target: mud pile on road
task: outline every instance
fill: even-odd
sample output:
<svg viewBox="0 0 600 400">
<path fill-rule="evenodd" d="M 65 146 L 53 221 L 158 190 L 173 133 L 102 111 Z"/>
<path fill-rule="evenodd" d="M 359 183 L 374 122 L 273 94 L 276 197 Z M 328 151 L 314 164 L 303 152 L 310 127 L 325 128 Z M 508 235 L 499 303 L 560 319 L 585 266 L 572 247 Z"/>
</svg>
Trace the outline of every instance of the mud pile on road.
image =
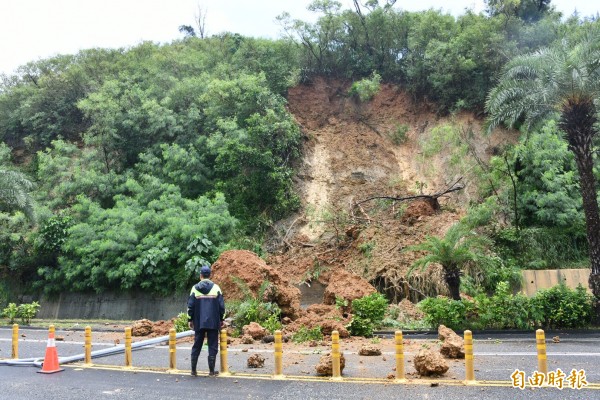
<svg viewBox="0 0 600 400">
<path fill-rule="evenodd" d="M 169 336 L 170 329 L 174 328 L 174 318 L 168 321 L 162 320 L 157 321 L 153 321 L 146 319 L 142 319 L 133 322 L 132 327 L 132 336 L 137 337 L 143 336 L 152 337 Z"/>
</svg>

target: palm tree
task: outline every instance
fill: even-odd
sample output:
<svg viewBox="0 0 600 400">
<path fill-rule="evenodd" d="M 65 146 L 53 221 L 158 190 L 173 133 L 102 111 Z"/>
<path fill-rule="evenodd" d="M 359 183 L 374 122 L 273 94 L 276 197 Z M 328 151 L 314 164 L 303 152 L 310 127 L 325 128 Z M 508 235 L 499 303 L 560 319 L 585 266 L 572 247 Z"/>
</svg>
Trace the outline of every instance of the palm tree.
<svg viewBox="0 0 600 400">
<path fill-rule="evenodd" d="M 598 204 L 595 178 L 593 172 L 593 140 L 598 132 L 598 103 L 600 99 L 600 27 L 596 24 L 587 29 L 578 41 L 564 40 L 556 46 L 515 58 L 505 66 L 498 85 L 490 92 L 486 104 L 486 108 L 489 114 L 489 131 L 502 123 L 509 127 L 522 123 L 528 128 L 546 119 L 558 117 L 559 128 L 566 133 L 569 148 L 574 154 L 579 174 L 581 192 L 586 222 L 586 231 L 589 248 L 591 270 L 589 285 L 596 299 L 596 315 L 600 319 L 600 216 Z"/>
<path fill-rule="evenodd" d="M 0 169 L 0 210 L 5 211 L 21 211 L 33 222 L 35 219 L 32 199 L 29 193 L 33 186 L 33 184 L 22 173 L 15 171 L 3 169 Z"/>
<path fill-rule="evenodd" d="M 423 270 L 433 263 L 440 264 L 444 271 L 444 278 L 453 300 L 460 300 L 460 279 L 464 267 L 470 262 L 476 262 L 485 258 L 484 251 L 485 246 L 491 243 L 486 237 L 478 235 L 461 224 L 457 223 L 450 228 L 442 239 L 432 236 L 427 236 L 425 242 L 412 246 L 406 248 L 405 251 L 425 251 L 427 254 L 413 263 L 409 272 L 411 272 L 416 268 Z"/>
</svg>

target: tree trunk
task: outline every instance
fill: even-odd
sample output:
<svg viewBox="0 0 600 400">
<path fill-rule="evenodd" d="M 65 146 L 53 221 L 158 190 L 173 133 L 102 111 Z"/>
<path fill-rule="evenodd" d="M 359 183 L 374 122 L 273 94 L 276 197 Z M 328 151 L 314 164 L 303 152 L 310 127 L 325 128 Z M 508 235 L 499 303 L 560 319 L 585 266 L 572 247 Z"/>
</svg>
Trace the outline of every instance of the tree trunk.
<svg viewBox="0 0 600 400">
<path fill-rule="evenodd" d="M 448 286 L 449 291 L 451 296 L 453 300 L 461 300 L 460 295 L 460 274 L 461 276 L 460 270 L 456 269 L 445 269 L 445 280 Z"/>
<path fill-rule="evenodd" d="M 596 195 L 595 180 L 592 169 L 592 165 L 589 166 L 587 161 L 584 166 L 577 162 L 580 175 L 580 184 L 586 223 L 586 230 L 589 252 L 591 271 L 589 278 L 589 286 L 594 296 L 594 307 L 595 319 L 594 324 L 600 324 L 600 225 L 600 214 Z M 590 159 L 589 164 L 592 164 Z"/>
<path fill-rule="evenodd" d="M 589 280 L 589 286 L 595 298 L 594 304 L 595 318 L 595 324 L 600 323 L 600 215 L 598 203 L 595 178 L 593 172 L 593 146 L 592 142 L 595 132 L 593 127 L 594 119 L 586 124 L 569 123 L 569 121 L 585 121 L 585 114 L 590 115 L 589 109 L 573 107 L 569 116 L 561 121 L 561 126 L 568 134 L 569 149 L 574 153 L 580 177 L 580 191 L 582 196 L 586 225 L 586 232 L 588 244 L 591 269 Z"/>
</svg>

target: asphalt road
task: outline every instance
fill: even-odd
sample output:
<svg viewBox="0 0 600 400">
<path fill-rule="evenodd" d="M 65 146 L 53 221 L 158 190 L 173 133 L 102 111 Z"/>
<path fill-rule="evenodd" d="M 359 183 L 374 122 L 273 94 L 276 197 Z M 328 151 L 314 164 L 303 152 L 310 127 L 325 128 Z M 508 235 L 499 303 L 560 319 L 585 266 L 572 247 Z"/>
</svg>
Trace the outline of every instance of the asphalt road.
<svg viewBox="0 0 600 400">
<path fill-rule="evenodd" d="M 476 385 L 464 385 L 464 360 L 450 361 L 450 372 L 443 378 L 425 380 L 410 376 L 407 383 L 396 383 L 385 378 L 394 368 L 394 354 L 384 354 L 380 357 L 363 357 L 346 352 L 346 366 L 341 383 L 315 377 L 313 367 L 322 353 L 318 348 L 292 354 L 284 354 L 284 366 L 285 380 L 276 380 L 269 375 L 273 372 L 272 349 L 260 350 L 267 361 L 263 369 L 251 370 L 244 366 L 249 354 L 231 347 L 228 354 L 229 365 L 234 374 L 229 377 L 212 378 L 205 376 L 194 378 L 189 376 L 189 346 L 177 345 L 177 366 L 180 370 L 168 372 L 168 347 L 165 343 L 134 351 L 132 356 L 134 368 L 124 368 L 124 354 L 119 354 L 92 360 L 95 366 L 87 367 L 80 363 L 63 364 L 64 371 L 49 375 L 39 374 L 37 367 L 5 366 L 0 360 L 0 399 L 71 399 L 107 397 L 125 399 L 175 399 L 196 398 L 200 395 L 226 399 L 290 399 L 295 398 L 318 399 L 377 399 L 384 398 L 451 399 L 475 398 L 482 399 L 515 399 L 528 398 L 551 399 L 600 399 L 600 333 L 575 334 L 560 332 L 560 343 L 552 343 L 552 333 L 547 333 L 548 370 L 552 372 L 559 368 L 568 375 L 571 370 L 584 371 L 587 384 L 579 390 L 566 386 L 561 390 L 555 387 L 521 389 L 512 387 L 511 375 L 517 368 L 529 377 L 537 367 L 535 338 L 530 334 L 490 334 L 476 335 L 474 344 Z M 19 358 L 42 357 L 45 353 L 47 332 L 43 330 L 20 330 L 24 337 L 20 339 Z M 56 343 L 61 358 L 83 353 L 83 342 L 66 336 L 66 340 Z M 0 327 L 0 359 L 9 359 L 11 352 L 11 329 Z M 405 335 L 405 339 L 426 343 L 431 342 L 431 335 Z M 93 350 L 114 347 L 115 343 L 93 343 Z M 206 370 L 206 362 L 202 355 L 198 369 Z"/>
</svg>

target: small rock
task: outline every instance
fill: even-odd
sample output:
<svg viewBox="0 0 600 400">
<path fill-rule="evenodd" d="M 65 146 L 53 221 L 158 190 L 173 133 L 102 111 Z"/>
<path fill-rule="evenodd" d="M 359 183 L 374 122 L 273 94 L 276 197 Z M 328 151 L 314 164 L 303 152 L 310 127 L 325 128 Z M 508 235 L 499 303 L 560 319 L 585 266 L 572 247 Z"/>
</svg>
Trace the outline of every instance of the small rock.
<svg viewBox="0 0 600 400">
<path fill-rule="evenodd" d="M 242 349 L 241 352 L 248 352 L 248 349 Z"/>
<path fill-rule="evenodd" d="M 390 379 L 395 379 L 395 374 L 391 373 L 387 375 L 387 379 L 392 380 Z"/>
<path fill-rule="evenodd" d="M 552 339 L 553 343 L 559 343 L 560 341 L 560 340 L 559 336 L 554 336 Z"/>
<path fill-rule="evenodd" d="M 64 337 L 62 336 L 55 336 L 55 341 L 64 341 Z"/>
<path fill-rule="evenodd" d="M 274 341 L 274 336 L 272 335 L 267 335 L 263 337 L 261 341 L 263 343 L 273 343 Z"/>
</svg>

